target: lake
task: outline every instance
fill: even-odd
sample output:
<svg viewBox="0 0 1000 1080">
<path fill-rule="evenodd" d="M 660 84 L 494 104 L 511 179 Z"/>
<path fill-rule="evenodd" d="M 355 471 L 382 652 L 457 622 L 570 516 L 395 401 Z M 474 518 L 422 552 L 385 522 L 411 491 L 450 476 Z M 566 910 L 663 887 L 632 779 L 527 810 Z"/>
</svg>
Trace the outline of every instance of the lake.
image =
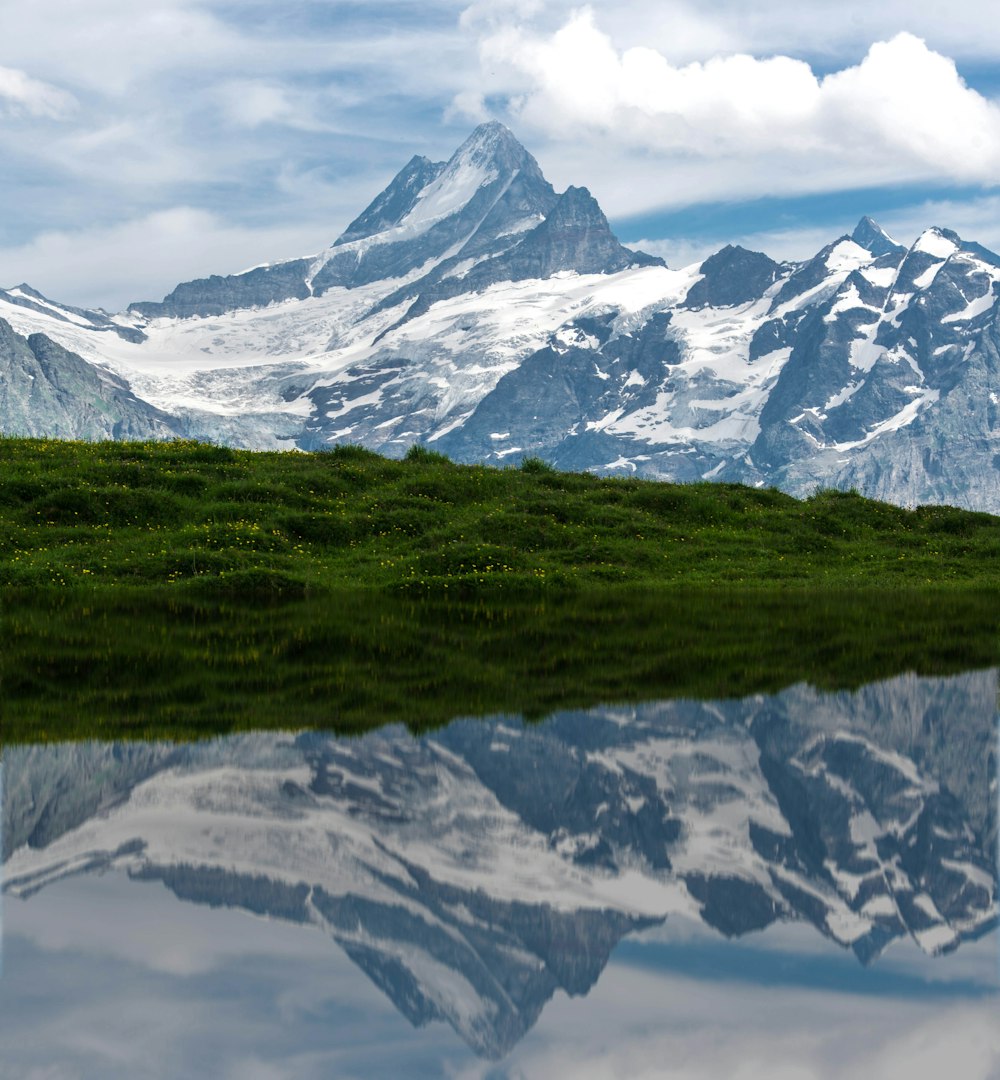
<svg viewBox="0 0 1000 1080">
<path fill-rule="evenodd" d="M 357 599 L 270 608 L 106 603 L 7 606 L 0 618 L 9 648 L 0 669 L 4 691 L 3 890 L 0 1068 L 3 1077 L 811 1077 L 1000 1076 L 1000 948 L 997 935 L 998 689 L 995 618 L 973 597 L 962 610 L 919 598 L 716 597 L 571 598 L 519 607 L 428 606 Z M 214 722 L 212 738 L 186 737 Z"/>
</svg>

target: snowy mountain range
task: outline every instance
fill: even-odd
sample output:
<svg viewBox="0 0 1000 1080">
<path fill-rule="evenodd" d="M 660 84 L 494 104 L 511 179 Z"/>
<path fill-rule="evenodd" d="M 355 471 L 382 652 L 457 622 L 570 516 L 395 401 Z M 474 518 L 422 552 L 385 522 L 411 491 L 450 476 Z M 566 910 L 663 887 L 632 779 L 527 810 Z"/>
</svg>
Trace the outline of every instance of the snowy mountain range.
<svg viewBox="0 0 1000 1080">
<path fill-rule="evenodd" d="M 531 154 L 496 122 L 480 125 L 445 164 L 415 156 L 334 244 L 313 256 L 180 284 L 160 303 L 136 302 L 122 314 L 86 311 L 50 301 L 25 284 L 0 292 L 0 431 L 87 439 L 189 436 L 246 447 L 319 449 L 346 440 L 397 456 L 418 442 L 460 460 L 510 464 L 532 454 L 569 469 L 683 480 L 716 479 L 778 486 L 798 495 L 831 485 L 902 503 L 943 502 L 1000 512 L 1000 337 L 996 320 L 1000 257 L 946 229 L 930 228 L 907 250 L 867 218 L 803 264 L 777 263 L 764 254 L 727 246 L 700 264 L 677 270 L 618 243 L 595 199 L 582 187 L 556 194 Z"/>
<path fill-rule="evenodd" d="M 774 696 L 704 702 L 674 701 L 557 714 L 542 724 L 525 725 L 509 717 L 461 721 L 419 739 L 397 726 L 347 740 L 323 734 L 260 733 L 195 744 L 93 743 L 6 749 L 4 762 L 3 889 L 10 903 L 74 875 L 119 870 L 141 881 L 160 880 L 180 898 L 323 930 L 414 1024 L 445 1020 L 479 1055 L 500 1058 L 530 1029 L 555 991 L 586 995 L 621 938 L 680 914 L 730 937 L 761 929 L 777 921 L 802 921 L 871 964 L 894 941 L 909 935 L 927 954 L 948 951 L 997 925 L 997 676 L 994 670 L 950 678 L 903 676 L 850 693 L 821 694 L 801 684 Z"/>
</svg>

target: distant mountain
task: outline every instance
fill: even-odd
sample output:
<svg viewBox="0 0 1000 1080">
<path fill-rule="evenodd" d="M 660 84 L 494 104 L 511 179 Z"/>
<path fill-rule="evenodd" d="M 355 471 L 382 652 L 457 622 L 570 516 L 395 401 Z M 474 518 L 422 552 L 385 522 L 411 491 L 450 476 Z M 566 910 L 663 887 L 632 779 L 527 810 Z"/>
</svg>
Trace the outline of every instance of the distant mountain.
<svg viewBox="0 0 1000 1080">
<path fill-rule="evenodd" d="M 342 741 L 324 734 L 258 734 L 194 744 L 78 744 L 6 750 L 3 819 L 5 895 L 24 899 L 67 876 L 118 868 L 141 880 L 160 880 L 181 899 L 322 928 L 415 1024 L 444 1020 L 483 1057 L 503 1057 L 531 1027 L 556 989 L 585 995 L 598 980 L 615 945 L 626 935 L 681 913 L 734 937 L 783 920 L 804 921 L 869 964 L 892 942 L 908 935 L 928 954 L 945 952 L 997 925 L 996 672 L 943 679 L 901 677 L 851 693 L 819 694 L 805 686 L 742 701 L 668 702 L 558 714 L 542 724 L 522 725 L 508 718 L 459 722 L 419 740 L 397 727 Z"/>
<path fill-rule="evenodd" d="M 44 334 L 86 363 L 112 373 L 147 407 L 168 418 L 162 430 L 241 446 L 320 448 L 348 440 L 396 456 L 417 442 L 462 460 L 507 463 L 536 454 L 564 468 L 682 480 L 718 479 L 777 486 L 796 494 L 831 485 L 902 503 L 941 502 L 1000 512 L 1000 346 L 996 318 L 1000 257 L 946 229 L 930 228 L 907 250 L 868 217 L 806 262 L 788 265 L 730 244 L 697 266 L 676 270 L 618 243 L 595 199 L 582 187 L 555 193 L 534 159 L 505 127 L 494 122 L 479 126 L 446 163 L 415 156 L 334 243 L 312 256 L 179 284 L 162 302 L 138 302 L 117 317 L 55 305 L 26 286 L 0 293 L 0 315 L 18 335 Z M 58 414 L 40 409 L 31 430 L 96 437 L 82 400 L 76 417 L 71 400 Z M 0 406 L 0 430 L 24 430 L 24 412 Z M 12 401 L 28 395 L 23 375 L 12 369 L 4 377 L 17 384 Z M 41 401 L 56 392 L 39 386 Z"/>
<path fill-rule="evenodd" d="M 320 296 L 334 287 L 354 288 L 385 280 L 394 281 L 458 266 L 464 259 L 495 255 L 511 248 L 524 233 L 543 221 L 559 200 L 532 157 L 501 124 L 492 123 L 479 126 L 446 164 L 415 156 L 333 245 L 316 257 L 256 268 L 243 274 L 199 280 L 180 285 L 161 303 L 135 303 L 129 309 L 150 318 L 218 315 L 231 310 L 264 305 L 283 300 Z"/>
<path fill-rule="evenodd" d="M 124 340 L 137 344 L 145 340 L 145 335 L 136 328 L 122 325 L 105 312 L 82 309 L 53 302 L 27 284 L 23 283 L 9 290 L 0 290 L 0 303 L 40 314 L 48 319 L 97 331 L 113 333 Z"/>
</svg>

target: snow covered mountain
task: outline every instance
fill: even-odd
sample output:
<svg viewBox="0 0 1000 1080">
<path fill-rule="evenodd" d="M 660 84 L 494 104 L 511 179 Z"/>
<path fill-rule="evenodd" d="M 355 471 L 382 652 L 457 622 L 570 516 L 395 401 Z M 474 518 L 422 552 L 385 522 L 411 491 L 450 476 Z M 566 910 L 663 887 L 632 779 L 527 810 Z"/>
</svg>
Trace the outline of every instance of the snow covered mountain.
<svg viewBox="0 0 1000 1080">
<path fill-rule="evenodd" d="M 503 463 L 538 454 L 565 468 L 686 480 L 709 478 L 775 485 L 800 495 L 820 485 L 847 487 L 901 503 L 945 502 L 1000 512 L 1000 336 L 996 318 L 1000 257 L 943 229 L 928 229 L 908 251 L 867 218 L 804 264 L 778 264 L 763 254 L 728 246 L 698 265 L 676 270 L 619 244 L 595 200 L 583 187 L 555 193 L 534 159 L 505 127 L 493 122 L 478 127 L 447 163 L 414 157 L 337 241 L 317 255 L 181 284 L 160 303 L 139 302 L 117 316 L 59 306 L 24 285 L 0 294 L 0 319 L 11 327 L 0 340 L 0 430 L 20 433 L 119 438 L 148 429 L 152 437 L 190 436 L 244 446 L 319 448 L 350 440 L 395 456 L 419 442 L 461 460 Z M 95 419 L 92 398 L 59 382 L 62 365 L 114 384 L 117 391 Z M 29 336 L 42 335 L 62 348 L 59 365 L 25 367 Z"/>
<path fill-rule="evenodd" d="M 560 714 L 530 727 L 509 718 L 461 721 L 419 740 L 397 727 L 342 741 L 324 734 L 255 734 L 193 745 L 96 743 L 9 749 L 5 754 L 3 823 L 5 895 L 23 899 L 70 875 L 119 869 L 138 880 L 160 880 L 180 898 L 322 929 L 415 1024 L 444 1020 L 480 1055 L 500 1058 L 530 1029 L 555 991 L 586 995 L 621 938 L 677 914 L 700 920 L 730 937 L 786 920 L 803 920 L 868 963 L 905 934 L 930 954 L 947 951 L 997 924 L 997 672 L 944 679 L 901 677 L 851 693 L 821 694 L 799 685 L 773 697 L 699 703 L 674 701 Z"/>
</svg>

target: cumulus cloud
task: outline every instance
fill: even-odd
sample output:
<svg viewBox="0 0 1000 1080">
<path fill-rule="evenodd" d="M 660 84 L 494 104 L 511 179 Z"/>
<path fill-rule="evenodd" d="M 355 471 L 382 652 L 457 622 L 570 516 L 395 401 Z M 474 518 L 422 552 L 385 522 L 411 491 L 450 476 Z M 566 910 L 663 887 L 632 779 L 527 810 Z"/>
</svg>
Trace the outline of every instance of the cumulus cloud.
<svg viewBox="0 0 1000 1080">
<path fill-rule="evenodd" d="M 518 123 L 557 141 L 599 137 L 624 149 L 690 162 L 726 162 L 734 189 L 747 182 L 737 162 L 770 163 L 777 190 L 814 190 L 820 173 L 832 187 L 934 179 L 993 184 L 1000 170 L 1000 107 L 967 86 L 952 62 L 906 31 L 872 45 L 860 63 L 820 76 L 805 61 L 786 56 L 759 58 L 737 52 L 679 66 L 654 49 L 640 45 L 620 51 L 589 8 L 575 12 L 556 33 L 542 34 L 521 24 L 507 25 L 485 35 L 480 46 L 483 69 L 509 71 L 506 88 L 510 112 Z"/>
<path fill-rule="evenodd" d="M 599 13 L 601 25 L 623 49 L 637 45 L 651 47 L 678 64 L 712 55 L 747 52 L 758 56 L 780 54 L 821 57 L 826 61 L 841 58 L 852 64 L 874 40 L 887 40 L 904 28 L 929 42 L 932 47 L 951 56 L 993 63 L 1000 47 L 1000 7 L 992 5 L 958 8 L 932 0 L 838 0 L 835 17 L 831 17 L 830 4 L 806 0 L 715 0 L 710 4 L 684 0 L 592 0 L 590 6 Z M 528 20 L 552 32 L 564 23 L 571 13 L 581 6 L 580 0 L 547 0 L 544 4 L 526 0 L 479 0 L 471 5 L 468 23 L 508 24 L 517 19 Z"/>
<path fill-rule="evenodd" d="M 72 113 L 78 104 L 72 95 L 49 84 L 30 77 L 24 71 L 0 66 L 0 108 L 11 113 L 56 119 L 61 119 Z"/>
<path fill-rule="evenodd" d="M 446 120 L 470 121 L 477 124 L 489 119 L 489 113 L 483 93 L 472 90 L 461 92 L 456 95 L 446 111 Z"/>
</svg>

